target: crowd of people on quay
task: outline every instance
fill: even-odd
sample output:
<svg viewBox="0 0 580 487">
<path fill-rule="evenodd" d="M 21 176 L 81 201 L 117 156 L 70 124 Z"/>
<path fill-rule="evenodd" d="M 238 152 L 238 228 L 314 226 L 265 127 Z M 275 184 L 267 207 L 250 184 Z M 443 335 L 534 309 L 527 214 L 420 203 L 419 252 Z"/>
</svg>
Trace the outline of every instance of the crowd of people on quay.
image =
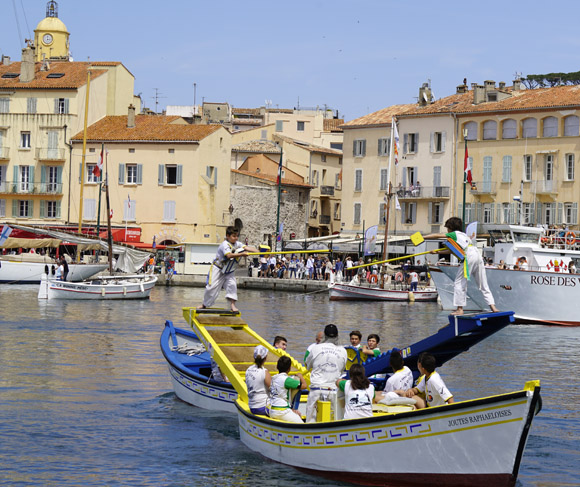
<svg viewBox="0 0 580 487">
<path fill-rule="evenodd" d="M 335 419 L 348 419 L 369 417 L 373 416 L 373 403 L 392 404 L 408 404 L 418 409 L 453 403 L 453 396 L 435 369 L 436 361 L 432 354 L 424 353 L 418 359 L 418 369 L 422 375 L 414 383 L 412 371 L 405 365 L 400 351 L 393 349 L 390 355 L 390 365 L 393 372 L 389 377 L 381 376 L 366 377 L 364 365 L 353 363 L 348 371 L 348 379 L 345 373 L 348 359 L 347 349 L 357 350 L 364 361 L 381 355 L 379 347 L 380 337 L 373 333 L 368 335 L 366 344 L 362 343 L 362 333 L 354 329 L 349 336 L 351 342 L 344 346 L 339 344 L 339 333 L 336 325 L 330 324 L 316 334 L 315 342 L 308 347 L 304 359 L 305 366 L 310 372 L 310 385 L 304 418 L 302 413 L 293 407 L 293 397 L 296 392 L 309 388 L 301 373 L 291 374 L 292 360 L 285 354 L 277 360 L 278 374 L 272 376 L 264 366 L 268 353 L 267 348 L 259 344 L 254 350 L 254 363 L 247 370 L 245 376 L 250 410 L 254 413 L 296 423 L 317 421 L 318 400 L 330 401 Z M 287 339 L 278 335 L 273 342 L 275 348 L 286 350 Z M 344 407 L 338 408 L 339 390 L 344 394 Z M 384 384 L 384 390 L 380 391 L 375 388 L 376 383 Z"/>
</svg>

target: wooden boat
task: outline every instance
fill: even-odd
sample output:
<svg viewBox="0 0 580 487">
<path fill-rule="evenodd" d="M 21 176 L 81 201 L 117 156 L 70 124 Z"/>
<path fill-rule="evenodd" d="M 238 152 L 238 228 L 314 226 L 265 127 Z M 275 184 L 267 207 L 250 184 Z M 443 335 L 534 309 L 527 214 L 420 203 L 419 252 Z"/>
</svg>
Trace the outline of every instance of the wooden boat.
<svg viewBox="0 0 580 487">
<path fill-rule="evenodd" d="M 337 282 L 329 284 L 329 292 L 330 300 L 362 300 L 385 301 L 437 301 L 438 295 L 437 289 L 433 287 L 420 288 L 416 291 L 412 292 L 406 289 L 399 289 L 392 287 L 384 289 L 376 285 L 368 285 L 352 283 L 340 283 Z"/>
<path fill-rule="evenodd" d="M 197 353 L 193 358 L 187 354 L 187 350 L 197 350 L 201 342 L 195 333 L 188 330 L 174 327 L 172 321 L 166 321 L 160 340 L 160 344 L 163 355 L 167 361 L 175 394 L 182 400 L 197 407 L 235 412 L 235 402 L 237 395 L 231 383 L 216 381 L 211 377 L 210 353 Z M 473 315 L 449 316 L 449 324 L 439 329 L 437 333 L 416 343 L 401 349 L 405 363 L 418 377 L 417 362 L 418 356 L 424 352 L 433 353 L 438 367 L 513 322 L 513 313 L 508 312 L 500 313 L 484 313 Z M 391 373 L 389 362 L 391 350 L 363 363 L 368 375 Z M 352 347 L 348 347 L 349 363 L 362 362 L 360 356 Z M 184 316 L 191 325 L 190 308 L 184 308 Z M 266 344 L 268 349 L 280 357 L 280 351 Z M 211 309 L 211 312 L 219 314 L 226 310 Z M 372 380 L 380 386 L 381 380 Z"/>
<path fill-rule="evenodd" d="M 41 299 L 93 300 L 148 299 L 152 290 L 155 286 L 158 278 L 154 275 L 132 275 L 102 276 L 76 283 L 62 281 L 44 278 L 40 286 L 38 298 Z"/>
<path fill-rule="evenodd" d="M 252 450 L 267 458 L 316 475 L 364 485 L 380 485 L 513 486 L 517 478 L 519 467 L 532 421 L 541 408 L 539 381 L 529 381 L 520 391 L 419 410 L 399 412 L 376 410 L 371 418 L 343 420 L 326 417 L 315 423 L 291 423 L 253 414 L 249 410 L 243 372 L 251 360 L 254 346 L 264 341 L 242 320 L 241 315 L 232 313 L 212 314 L 186 307 L 184 314 L 214 359 L 228 376 L 239 395 L 236 403 L 241 441 Z"/>
<path fill-rule="evenodd" d="M 160 342 L 161 351 L 167 361 L 173 389 L 178 398 L 185 402 L 201 408 L 234 413 L 237 394 L 231 383 L 216 380 L 212 378 L 210 356 L 196 334 L 191 331 L 174 327 L 172 322 L 168 320 L 161 335 Z"/>
</svg>

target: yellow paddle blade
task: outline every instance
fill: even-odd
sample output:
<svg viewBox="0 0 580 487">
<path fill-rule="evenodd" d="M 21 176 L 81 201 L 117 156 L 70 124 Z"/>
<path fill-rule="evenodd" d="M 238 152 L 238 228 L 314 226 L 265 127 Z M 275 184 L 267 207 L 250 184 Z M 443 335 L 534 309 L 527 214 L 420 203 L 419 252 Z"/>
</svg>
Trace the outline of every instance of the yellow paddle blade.
<svg viewBox="0 0 580 487">
<path fill-rule="evenodd" d="M 411 235 L 411 237 L 410 238 L 414 246 L 417 246 L 424 242 L 424 239 L 420 232 L 416 232 L 415 234 Z"/>
</svg>

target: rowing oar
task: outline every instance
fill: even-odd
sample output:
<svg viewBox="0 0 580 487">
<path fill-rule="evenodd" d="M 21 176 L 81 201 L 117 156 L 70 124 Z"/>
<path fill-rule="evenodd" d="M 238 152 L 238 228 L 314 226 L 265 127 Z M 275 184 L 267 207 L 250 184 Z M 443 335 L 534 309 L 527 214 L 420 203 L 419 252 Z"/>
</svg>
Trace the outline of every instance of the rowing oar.
<svg viewBox="0 0 580 487">
<path fill-rule="evenodd" d="M 327 253 L 331 251 L 327 249 L 328 250 L 306 250 L 284 251 L 275 251 L 249 252 L 245 254 L 248 255 L 265 255 L 265 254 L 269 255 L 292 254 L 316 253 Z"/>
<path fill-rule="evenodd" d="M 435 250 L 429 251 L 397 257 L 381 261 L 376 261 L 348 268 L 346 268 L 347 271 L 364 267 L 371 266 L 377 264 L 382 264 L 395 261 L 409 258 L 426 254 L 440 252 L 438 251 L 442 251 L 449 250 L 446 248 L 440 248 Z"/>
</svg>

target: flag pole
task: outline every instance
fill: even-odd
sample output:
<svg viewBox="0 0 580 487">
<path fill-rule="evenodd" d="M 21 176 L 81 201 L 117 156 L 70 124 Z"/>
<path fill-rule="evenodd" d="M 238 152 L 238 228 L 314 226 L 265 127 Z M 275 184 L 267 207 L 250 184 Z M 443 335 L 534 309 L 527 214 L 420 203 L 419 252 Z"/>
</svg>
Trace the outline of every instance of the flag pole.
<svg viewBox="0 0 580 487">
<path fill-rule="evenodd" d="M 465 231 L 466 225 L 465 219 L 466 209 L 465 207 L 466 203 L 466 191 L 468 163 L 467 139 L 466 134 L 466 130 L 463 131 L 465 149 L 464 164 L 463 193 L 462 216 L 463 227 L 463 231 Z"/>
<path fill-rule="evenodd" d="M 383 250 L 383 260 L 387 259 L 388 253 L 388 234 L 389 218 L 391 198 L 391 172 L 393 152 L 394 137 L 394 118 L 392 118 L 391 129 L 388 170 L 387 174 L 388 180 L 387 179 L 386 210 L 384 235 Z"/>
</svg>

